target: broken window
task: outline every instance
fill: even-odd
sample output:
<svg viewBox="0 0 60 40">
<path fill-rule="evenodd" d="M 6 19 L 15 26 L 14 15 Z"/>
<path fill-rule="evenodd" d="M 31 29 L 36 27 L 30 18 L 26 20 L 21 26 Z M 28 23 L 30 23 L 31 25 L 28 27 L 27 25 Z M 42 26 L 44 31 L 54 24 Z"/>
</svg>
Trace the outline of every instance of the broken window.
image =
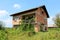
<svg viewBox="0 0 60 40">
<path fill-rule="evenodd" d="M 14 16 L 13 19 L 15 22 L 20 19 L 19 18 L 18 16 Z"/>
</svg>

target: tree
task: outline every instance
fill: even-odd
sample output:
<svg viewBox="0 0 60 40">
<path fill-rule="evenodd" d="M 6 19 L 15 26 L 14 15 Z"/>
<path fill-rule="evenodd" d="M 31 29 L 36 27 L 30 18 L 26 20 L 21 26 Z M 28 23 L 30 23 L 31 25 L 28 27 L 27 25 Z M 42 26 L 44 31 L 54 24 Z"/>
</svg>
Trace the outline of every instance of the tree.
<svg viewBox="0 0 60 40">
<path fill-rule="evenodd" d="M 54 17 L 54 22 L 57 27 L 60 27 L 60 14 L 57 14 L 55 18 Z"/>
<path fill-rule="evenodd" d="M 5 29 L 4 26 L 5 26 L 3 22 L 1 20 L 0 22 L 0 30 L 4 30 Z"/>
</svg>

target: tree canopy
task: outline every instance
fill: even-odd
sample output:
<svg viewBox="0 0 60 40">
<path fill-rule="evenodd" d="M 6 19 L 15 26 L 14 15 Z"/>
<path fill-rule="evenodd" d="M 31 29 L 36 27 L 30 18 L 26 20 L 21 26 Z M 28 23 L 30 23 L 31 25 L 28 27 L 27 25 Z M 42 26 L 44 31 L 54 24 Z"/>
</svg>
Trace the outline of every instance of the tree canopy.
<svg viewBox="0 0 60 40">
<path fill-rule="evenodd" d="M 3 29 L 4 29 L 5 25 L 4 26 L 4 22 L 0 21 L 0 30 Z"/>
<path fill-rule="evenodd" d="M 57 14 L 54 19 L 54 22 L 57 27 L 60 27 L 60 14 Z"/>
</svg>

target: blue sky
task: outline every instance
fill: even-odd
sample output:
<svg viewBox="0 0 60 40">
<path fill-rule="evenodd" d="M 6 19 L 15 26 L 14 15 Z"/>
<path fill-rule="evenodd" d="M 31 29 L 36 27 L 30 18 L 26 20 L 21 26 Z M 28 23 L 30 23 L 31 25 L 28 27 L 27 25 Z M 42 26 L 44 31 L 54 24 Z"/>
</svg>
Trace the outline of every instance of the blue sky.
<svg viewBox="0 0 60 40">
<path fill-rule="evenodd" d="M 12 22 L 12 17 L 10 15 L 15 13 L 18 12 L 19 12 L 29 9 L 41 6 L 41 5 L 45 5 L 50 17 L 48 20 L 48 24 L 51 25 L 49 24 L 53 24 L 52 18 L 58 13 L 60 13 L 60 7 L 59 3 L 60 5 L 60 0 L 0 0 L 0 21 L 6 22 L 5 23 L 7 28 L 8 27 L 12 27 L 12 23 L 11 20 Z"/>
</svg>

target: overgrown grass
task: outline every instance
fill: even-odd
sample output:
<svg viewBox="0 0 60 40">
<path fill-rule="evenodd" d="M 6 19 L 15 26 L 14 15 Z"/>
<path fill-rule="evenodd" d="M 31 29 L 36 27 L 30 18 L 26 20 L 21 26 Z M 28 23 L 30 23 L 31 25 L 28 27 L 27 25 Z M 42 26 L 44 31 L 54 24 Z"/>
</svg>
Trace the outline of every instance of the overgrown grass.
<svg viewBox="0 0 60 40">
<path fill-rule="evenodd" d="M 5 31 L 4 30 L 0 30 L 0 40 L 7 40 L 7 35 Z"/>
<path fill-rule="evenodd" d="M 47 32 L 42 32 L 42 31 L 41 32 L 38 32 L 36 34 L 31 33 L 31 31 L 20 31 L 19 27 L 18 29 L 12 28 L 12 29 L 0 30 L 0 40 L 60 40 L 60 28 L 49 28 Z M 28 36 L 31 35 L 31 36 Z M 31 33 L 31 34 L 30 34 Z"/>
<path fill-rule="evenodd" d="M 29 31 L 26 31 L 20 32 L 19 29 L 14 30 L 16 29 L 10 29 L 6 30 L 8 31 L 8 40 L 60 40 L 60 28 L 49 28 L 48 32 L 39 32 L 34 35 L 30 36 L 28 36 Z"/>
</svg>

